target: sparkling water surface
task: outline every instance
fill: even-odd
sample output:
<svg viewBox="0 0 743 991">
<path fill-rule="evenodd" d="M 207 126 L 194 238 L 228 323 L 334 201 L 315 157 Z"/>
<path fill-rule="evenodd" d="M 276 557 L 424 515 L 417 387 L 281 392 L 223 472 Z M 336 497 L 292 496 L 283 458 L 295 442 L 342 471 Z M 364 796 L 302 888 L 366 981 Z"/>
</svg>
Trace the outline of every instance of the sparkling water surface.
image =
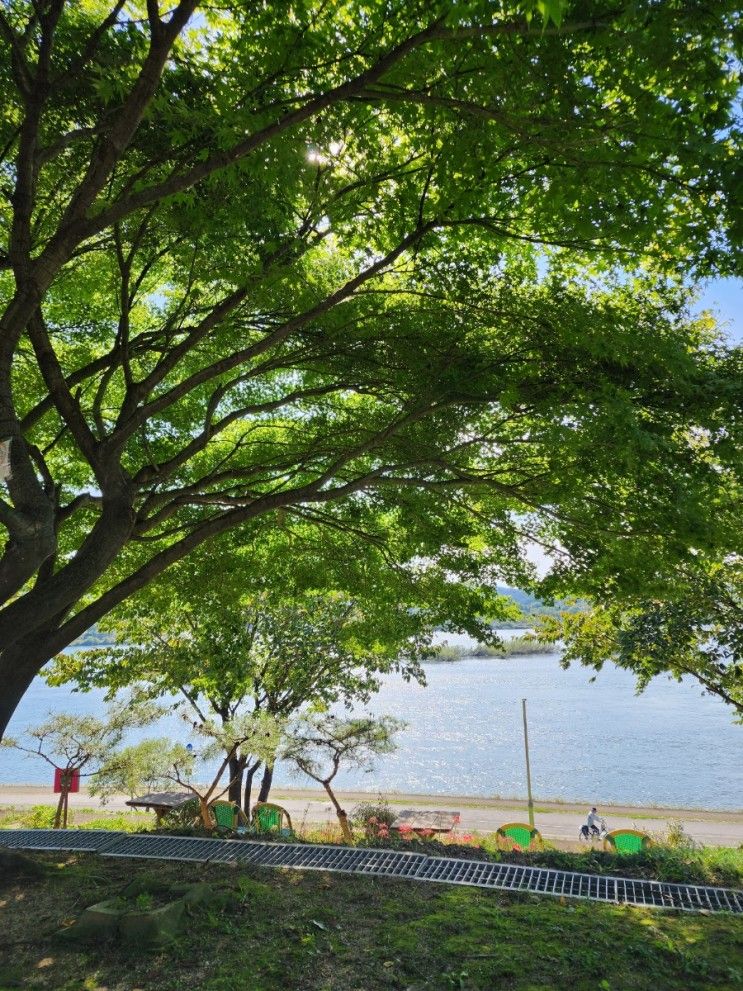
<svg viewBox="0 0 743 991">
<path fill-rule="evenodd" d="M 734 724 L 732 710 L 713 697 L 703 696 L 696 684 L 656 679 L 641 697 L 634 694 L 634 679 L 627 672 L 608 666 L 591 681 L 592 672 L 577 666 L 563 671 L 555 654 L 503 659 L 470 659 L 426 665 L 427 688 L 408 683 L 396 676 L 388 677 L 366 711 L 395 715 L 409 724 L 399 738 L 400 750 L 380 760 L 374 773 L 341 772 L 336 780 L 339 788 L 420 793 L 512 797 L 526 794 L 521 699 L 527 697 L 533 790 L 536 797 L 637 804 L 736 809 L 743 807 L 743 726 Z M 37 678 L 15 715 L 9 732 L 17 736 L 55 710 L 99 714 L 104 710 L 101 692 L 75 693 L 65 688 L 51 688 Z M 51 769 L 42 761 L 0 749 L 0 783 L 48 784 Z M 149 736 L 165 736 L 199 745 L 182 720 L 171 716 L 154 727 L 132 733 L 131 740 Z M 312 785 L 307 779 L 293 777 L 279 764 L 274 778 L 277 785 Z"/>
</svg>

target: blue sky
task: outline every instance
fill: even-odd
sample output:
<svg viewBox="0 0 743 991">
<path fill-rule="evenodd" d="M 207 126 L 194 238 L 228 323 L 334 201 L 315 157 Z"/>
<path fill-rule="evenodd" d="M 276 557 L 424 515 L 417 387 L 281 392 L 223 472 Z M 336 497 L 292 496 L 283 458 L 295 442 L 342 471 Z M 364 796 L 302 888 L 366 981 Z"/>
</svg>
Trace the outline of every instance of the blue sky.
<svg viewBox="0 0 743 991">
<path fill-rule="evenodd" d="M 728 278 L 722 279 L 710 280 L 700 300 L 698 309 L 709 309 L 714 312 L 729 339 L 738 343 L 743 343 L 743 279 Z"/>
</svg>

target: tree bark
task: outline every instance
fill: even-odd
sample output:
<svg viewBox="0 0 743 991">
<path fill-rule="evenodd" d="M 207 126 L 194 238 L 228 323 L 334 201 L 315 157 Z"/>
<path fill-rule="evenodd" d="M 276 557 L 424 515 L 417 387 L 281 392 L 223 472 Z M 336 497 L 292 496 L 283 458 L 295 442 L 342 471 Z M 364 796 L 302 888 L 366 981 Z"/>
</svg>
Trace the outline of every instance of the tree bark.
<svg viewBox="0 0 743 991">
<path fill-rule="evenodd" d="M 0 737 L 2 736 L 20 701 L 43 665 L 49 658 L 45 646 L 45 638 L 41 642 L 38 638 L 27 637 L 0 652 L 0 667 L 2 674 L 0 681 Z"/>
<path fill-rule="evenodd" d="M 348 815 L 340 805 L 335 796 L 328 780 L 322 782 L 322 783 L 335 809 L 343 837 L 349 844 L 353 844 L 354 841 L 352 832 L 348 820 Z"/>
<path fill-rule="evenodd" d="M 211 831 L 214 827 L 213 819 L 210 810 L 208 800 L 201 796 L 198 796 L 200 812 L 200 816 L 202 825 L 207 831 Z"/>
<path fill-rule="evenodd" d="M 267 763 L 265 766 L 257 802 L 267 802 L 272 784 L 274 765 Z"/>
<path fill-rule="evenodd" d="M 243 774 L 246 762 L 244 757 L 236 755 L 230 758 L 228 767 L 229 771 L 230 782 L 228 790 L 228 799 L 240 806 L 241 800 Z"/>
<path fill-rule="evenodd" d="M 0 523 L 7 531 L 8 541 L 0 560 L 0 604 L 13 598 L 54 553 L 56 549 L 55 514 L 53 493 L 45 489 L 39 480 L 33 464 L 29 447 L 20 433 L 20 428 L 14 415 L 5 416 L 2 409 L 9 404 L 1 398 L 6 384 L 0 381 L 0 439 L 10 440 L 10 456 L 11 474 L 6 481 L 13 506 L 2 500 L 0 506 Z"/>
<path fill-rule="evenodd" d="M 43 624 L 54 623 L 55 627 L 70 607 L 74 606 L 114 561 L 131 536 L 135 521 L 132 499 L 126 480 L 122 477 L 114 495 L 105 499 L 99 519 L 84 540 L 71 561 L 45 581 L 36 583 L 29 591 L 5 606 L 0 613 L 0 643 L 14 645 L 27 635 L 31 635 Z M 2 655 L 4 669 L 5 649 Z"/>
<path fill-rule="evenodd" d="M 63 810 L 65 802 L 66 794 L 64 783 L 63 783 L 56 810 L 53 826 L 54 829 L 66 828 L 66 820 L 63 828 L 62 824 Z"/>
<path fill-rule="evenodd" d="M 252 785 L 253 779 L 260 767 L 261 762 L 259 761 L 247 768 L 245 775 L 245 781 L 243 803 L 243 813 L 250 819 L 251 811 L 251 801 Z"/>
</svg>

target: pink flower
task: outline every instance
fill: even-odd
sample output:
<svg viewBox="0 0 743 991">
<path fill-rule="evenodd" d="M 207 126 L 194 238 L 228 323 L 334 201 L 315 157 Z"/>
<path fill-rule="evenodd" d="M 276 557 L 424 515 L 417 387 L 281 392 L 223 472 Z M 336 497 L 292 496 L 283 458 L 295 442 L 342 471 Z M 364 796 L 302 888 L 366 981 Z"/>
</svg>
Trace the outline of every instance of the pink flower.
<svg viewBox="0 0 743 991">
<path fill-rule="evenodd" d="M 411 825 L 403 824 L 398 827 L 398 831 L 402 834 L 408 834 L 413 831 Z"/>
<path fill-rule="evenodd" d="M 470 843 L 473 839 L 473 835 L 471 834 L 463 834 L 461 838 L 461 842 L 464 843 Z"/>
<path fill-rule="evenodd" d="M 434 829 L 419 829 L 419 835 L 423 838 L 427 838 L 431 837 L 434 833 Z"/>
<path fill-rule="evenodd" d="M 454 818 L 454 824 L 459 824 L 461 821 L 461 816 L 460 814 L 456 814 Z"/>
</svg>

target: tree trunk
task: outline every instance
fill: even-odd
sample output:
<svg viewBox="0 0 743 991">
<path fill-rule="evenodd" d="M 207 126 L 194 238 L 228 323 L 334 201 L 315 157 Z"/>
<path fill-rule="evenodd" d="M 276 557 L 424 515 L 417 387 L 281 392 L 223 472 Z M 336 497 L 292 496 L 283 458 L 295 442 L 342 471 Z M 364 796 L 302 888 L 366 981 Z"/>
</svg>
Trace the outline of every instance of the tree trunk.
<svg viewBox="0 0 743 991">
<path fill-rule="evenodd" d="M 251 809 L 251 796 L 253 779 L 261 764 L 261 760 L 257 762 L 247 768 L 245 775 L 245 782 L 243 802 L 243 812 L 250 821 Z"/>
<path fill-rule="evenodd" d="M 267 802 L 270 791 L 273 777 L 274 765 L 266 763 L 262 779 L 257 802 Z"/>
<path fill-rule="evenodd" d="M 65 615 L 106 571 L 130 539 L 135 520 L 131 495 L 125 482 L 114 479 L 109 482 L 113 495 L 105 498 L 99 519 L 87 535 L 77 552 L 68 563 L 42 582 L 38 582 L 29 590 L 0 609 L 0 641 L 9 647 L 14 646 L 26 638 L 38 637 L 38 631 L 45 626 L 49 629 L 56 627 Z M 3 675 L 5 667 L 5 650 L 2 659 Z"/>
<path fill-rule="evenodd" d="M 28 637 L 0 652 L 0 740 L 19 703 L 43 665 L 49 658 L 41 643 L 35 638 Z"/>
<path fill-rule="evenodd" d="M 229 758 L 228 770 L 230 781 L 228 792 L 228 799 L 240 806 L 241 800 L 243 774 L 246 762 L 244 757 L 236 755 Z"/>
<path fill-rule="evenodd" d="M 5 733 L 8 724 L 20 700 L 43 665 L 75 638 L 74 634 L 60 643 L 58 629 L 68 610 L 103 573 L 125 544 L 133 522 L 130 506 L 119 503 L 106 512 L 105 526 L 102 519 L 88 536 L 72 562 L 43 582 L 36 582 L 33 588 L 0 610 L 0 721 L 0 740 Z"/>
<path fill-rule="evenodd" d="M 334 794 L 328 781 L 322 781 L 323 785 L 335 809 L 343 837 L 349 844 L 354 844 L 353 834 L 349 825 L 347 813 L 341 807 Z"/>
<path fill-rule="evenodd" d="M 207 800 L 200 796 L 199 797 L 200 816 L 203 827 L 210 832 L 214 828 L 214 824 Z"/>
<path fill-rule="evenodd" d="M 66 828 L 66 821 L 64 827 L 62 827 L 62 819 L 66 795 L 64 783 L 63 782 L 56 810 L 53 826 L 53 829 Z"/>
</svg>

